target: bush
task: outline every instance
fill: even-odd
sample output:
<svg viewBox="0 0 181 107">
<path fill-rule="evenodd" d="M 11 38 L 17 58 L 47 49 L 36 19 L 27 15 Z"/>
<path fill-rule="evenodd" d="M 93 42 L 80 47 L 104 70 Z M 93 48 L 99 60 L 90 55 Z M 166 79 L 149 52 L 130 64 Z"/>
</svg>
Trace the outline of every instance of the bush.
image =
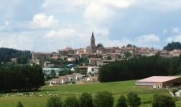
<svg viewBox="0 0 181 107">
<path fill-rule="evenodd" d="M 116 106 L 117 107 L 127 107 L 126 100 L 125 96 L 121 95 L 118 100 Z"/>
<path fill-rule="evenodd" d="M 82 107 L 93 107 L 92 95 L 89 93 L 85 93 L 87 92 L 83 93 L 82 94 L 79 98 L 79 106 Z"/>
<path fill-rule="evenodd" d="M 155 94 L 153 97 L 152 107 L 176 107 L 175 102 L 170 96 L 166 95 L 159 95 Z"/>
<path fill-rule="evenodd" d="M 47 104 L 47 107 L 63 107 L 62 104 L 61 98 L 56 96 L 51 96 L 53 97 L 48 98 L 47 102 L 46 106 Z"/>
<path fill-rule="evenodd" d="M 95 95 L 94 102 L 94 106 L 97 107 L 113 107 L 114 101 L 114 97 L 113 99 L 112 93 L 105 91 L 101 92 L 99 92 Z"/>
<path fill-rule="evenodd" d="M 127 95 L 128 106 L 129 105 L 131 107 L 139 107 L 141 105 L 141 101 L 140 96 L 139 98 L 137 94 L 133 92 L 129 92 Z"/>
<path fill-rule="evenodd" d="M 16 107 L 23 107 L 22 103 L 19 101 L 18 100 L 17 105 Z"/>
<path fill-rule="evenodd" d="M 171 91 L 175 96 L 175 94 L 176 92 L 180 90 L 178 87 L 174 87 L 176 88 L 172 88 Z"/>
<path fill-rule="evenodd" d="M 74 96 L 69 96 L 71 97 L 67 97 L 64 102 L 64 107 L 79 107 L 78 101 L 76 97 Z"/>
</svg>

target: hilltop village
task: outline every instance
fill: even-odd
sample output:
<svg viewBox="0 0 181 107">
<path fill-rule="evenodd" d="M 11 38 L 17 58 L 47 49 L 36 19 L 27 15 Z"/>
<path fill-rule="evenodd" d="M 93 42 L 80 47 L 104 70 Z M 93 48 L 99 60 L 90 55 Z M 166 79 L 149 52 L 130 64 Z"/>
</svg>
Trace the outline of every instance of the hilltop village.
<svg viewBox="0 0 181 107">
<path fill-rule="evenodd" d="M 97 75 L 99 71 L 99 70 L 102 66 L 111 62 L 119 61 L 128 60 L 131 58 L 139 57 L 144 56 L 148 57 L 151 56 L 158 54 L 163 57 L 172 57 L 179 56 L 181 52 L 181 50 L 180 49 L 176 49 L 171 51 L 154 49 L 155 48 L 142 47 L 138 47 L 134 45 L 128 44 L 127 46 L 117 47 L 119 46 L 111 47 L 104 47 L 103 44 L 96 44 L 94 33 L 92 31 L 92 34 L 90 40 L 90 44 L 86 48 L 74 49 L 70 47 L 67 47 L 63 49 L 61 49 L 56 52 L 50 52 L 52 53 L 44 52 L 32 52 L 32 63 L 40 65 L 42 65 L 42 68 L 45 75 L 48 75 L 47 78 L 55 77 L 57 78 L 53 78 L 50 82 L 50 85 L 55 84 L 63 84 L 67 83 L 76 82 L 81 79 L 85 77 L 84 81 L 98 81 L 97 79 Z"/>
</svg>

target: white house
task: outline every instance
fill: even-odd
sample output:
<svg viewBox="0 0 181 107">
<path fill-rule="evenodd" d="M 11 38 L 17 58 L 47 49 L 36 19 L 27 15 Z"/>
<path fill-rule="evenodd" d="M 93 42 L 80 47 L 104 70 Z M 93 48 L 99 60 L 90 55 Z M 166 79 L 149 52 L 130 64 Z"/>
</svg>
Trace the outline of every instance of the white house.
<svg viewBox="0 0 181 107">
<path fill-rule="evenodd" d="M 64 84 L 69 83 L 69 79 L 65 76 L 61 76 L 57 79 L 59 79 L 59 84 Z"/>
<path fill-rule="evenodd" d="M 75 80 L 77 80 L 82 79 L 83 75 L 79 73 L 73 73 L 72 76 L 74 76 Z"/>
<path fill-rule="evenodd" d="M 94 66 L 88 66 L 87 70 L 87 74 L 96 74 L 100 71 L 99 70 L 100 67 Z"/>
</svg>

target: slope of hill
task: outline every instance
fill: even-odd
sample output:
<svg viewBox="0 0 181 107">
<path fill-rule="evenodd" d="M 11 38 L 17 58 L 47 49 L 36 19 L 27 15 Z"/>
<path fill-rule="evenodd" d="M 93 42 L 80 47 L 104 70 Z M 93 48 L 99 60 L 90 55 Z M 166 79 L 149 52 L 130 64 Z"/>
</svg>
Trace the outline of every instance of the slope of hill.
<svg viewBox="0 0 181 107">
<path fill-rule="evenodd" d="M 8 48 L 0 48 L 0 62 L 5 62 L 10 61 L 11 58 L 17 58 L 21 56 L 21 55 L 25 55 L 27 58 L 31 58 L 31 55 L 30 51 L 26 50 L 21 51 L 23 50 L 19 50 Z"/>
</svg>

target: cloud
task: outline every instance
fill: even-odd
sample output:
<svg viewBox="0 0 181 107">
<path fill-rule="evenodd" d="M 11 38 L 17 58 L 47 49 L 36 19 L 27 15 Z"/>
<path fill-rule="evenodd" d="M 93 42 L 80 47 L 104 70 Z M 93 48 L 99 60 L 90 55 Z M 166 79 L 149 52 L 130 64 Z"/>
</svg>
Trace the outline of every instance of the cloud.
<svg viewBox="0 0 181 107">
<path fill-rule="evenodd" d="M 28 50 L 32 50 L 33 44 L 33 42 L 34 44 L 33 39 L 31 39 L 29 35 L 25 34 L 1 34 L 0 39 L 0 47 L 5 47 L 17 49 Z"/>
<path fill-rule="evenodd" d="M 34 15 L 31 23 L 30 24 L 31 26 L 36 27 L 49 27 L 57 23 L 59 21 L 55 19 L 53 15 L 48 16 L 43 13 L 39 13 Z"/>
<path fill-rule="evenodd" d="M 149 35 L 144 35 L 136 38 L 136 42 L 137 41 L 141 43 L 148 42 L 159 42 L 160 40 L 160 38 L 154 34 L 147 34 Z"/>
<path fill-rule="evenodd" d="M 138 0 L 100 0 L 100 2 L 106 5 L 119 8 L 127 8 L 128 7 L 137 1 Z"/>
<path fill-rule="evenodd" d="M 147 9 L 156 10 L 162 11 L 163 12 L 167 12 L 179 9 L 181 9 L 181 1 L 179 0 L 147 0 L 141 1 L 143 0 L 137 0 L 137 2 L 135 4 L 140 7 L 143 8 L 143 7 Z"/>
<path fill-rule="evenodd" d="M 66 39 L 64 38 L 68 39 L 72 39 L 75 34 L 75 30 L 71 29 L 62 29 L 57 31 L 53 30 L 49 31 L 45 36 L 48 38 L 63 38 Z"/>
<path fill-rule="evenodd" d="M 181 40 L 181 35 L 177 35 L 175 36 L 167 37 L 166 40 L 166 42 L 180 42 Z"/>
<path fill-rule="evenodd" d="M 42 7 L 46 8 L 52 6 L 63 5 L 61 6 L 66 5 L 69 6 L 67 5 L 76 6 L 83 5 L 88 1 L 84 0 L 63 0 L 65 1 L 59 0 L 45 0 L 43 4 L 42 3 Z"/>
</svg>

